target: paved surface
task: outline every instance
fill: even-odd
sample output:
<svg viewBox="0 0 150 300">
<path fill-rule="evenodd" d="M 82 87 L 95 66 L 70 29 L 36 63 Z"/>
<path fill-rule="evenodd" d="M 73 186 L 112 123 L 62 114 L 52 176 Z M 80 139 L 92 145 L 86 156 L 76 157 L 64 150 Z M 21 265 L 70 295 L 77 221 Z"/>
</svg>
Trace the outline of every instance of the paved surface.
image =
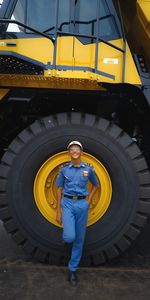
<svg viewBox="0 0 150 300">
<path fill-rule="evenodd" d="M 0 300 L 52 300 L 71 300 L 124 300 L 145 300 L 150 299 L 150 287 L 149 289 L 150 279 L 150 221 L 149 219 L 146 225 L 138 239 L 130 249 L 119 258 L 104 266 L 100 266 L 95 268 L 79 268 L 78 273 L 80 282 L 77 287 L 70 287 L 67 281 L 67 271 L 65 267 L 59 267 L 46 265 L 31 261 L 22 250 L 12 240 L 3 227 L 0 221 Z"/>
<path fill-rule="evenodd" d="M 46 300 L 51 299 L 62 300 L 60 299 L 69 300 L 102 300 L 142 300 L 150 299 L 149 282 L 150 284 L 150 270 L 137 270 L 108 268 L 84 269 L 86 268 L 79 269 L 78 273 L 80 281 L 77 287 L 70 287 L 69 283 L 66 280 L 66 268 L 61 268 L 48 266 L 44 266 L 40 264 L 35 265 L 28 263 L 16 262 L 18 263 L 11 263 L 0 266 L 0 299 L 3 300 L 9 299 L 10 300 L 39 300 L 41 299 Z"/>
</svg>

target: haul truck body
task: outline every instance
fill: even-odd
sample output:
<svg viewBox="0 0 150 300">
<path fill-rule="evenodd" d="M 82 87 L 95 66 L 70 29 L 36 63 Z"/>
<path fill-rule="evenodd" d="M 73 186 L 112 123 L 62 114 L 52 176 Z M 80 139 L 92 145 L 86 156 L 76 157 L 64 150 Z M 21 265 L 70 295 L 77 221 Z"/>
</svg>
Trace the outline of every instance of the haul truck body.
<svg viewBox="0 0 150 300">
<path fill-rule="evenodd" d="M 150 69 L 150 0 L 133 0 L 132 2 L 128 0 L 126 1 L 120 0 L 121 8 L 124 22 L 125 28 L 130 46 L 131 49 L 134 53 L 138 53 L 142 54 L 148 68 Z"/>
<path fill-rule="evenodd" d="M 40 261 L 56 264 L 65 264 L 69 253 L 67 253 L 62 242 L 62 227 L 55 221 L 57 203 L 55 182 L 60 166 L 70 160 L 65 146 L 72 140 L 79 139 L 85 148 L 82 160 L 93 165 L 99 181 L 99 187 L 90 205 L 84 249 L 81 265 L 88 266 L 101 264 L 117 256 L 128 248 L 140 233 L 148 217 L 150 208 L 150 177 L 149 173 L 150 163 L 149 121 L 150 87 L 148 70 L 143 74 L 141 62 L 141 56 L 131 53 L 125 34 L 123 19 L 120 7 L 115 1 L 97 0 L 31 0 L 4 0 L 0 9 L 0 109 L 1 153 L 0 176 L 0 217 L 6 229 L 17 243 L 33 257 Z"/>
</svg>

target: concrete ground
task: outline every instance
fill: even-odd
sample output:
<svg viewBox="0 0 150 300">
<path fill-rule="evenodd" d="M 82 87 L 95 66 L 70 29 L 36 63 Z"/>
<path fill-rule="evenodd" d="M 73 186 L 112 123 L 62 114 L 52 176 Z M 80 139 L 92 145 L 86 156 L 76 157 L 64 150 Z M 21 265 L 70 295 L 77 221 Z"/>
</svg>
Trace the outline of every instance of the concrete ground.
<svg viewBox="0 0 150 300">
<path fill-rule="evenodd" d="M 71 287 L 67 281 L 67 271 L 65 267 L 61 267 L 51 266 L 31 261 L 22 251 L 5 231 L 1 222 L 0 223 L 0 300 L 57 300 L 61 299 L 66 300 L 128 300 L 146 300 L 150 299 L 150 233 L 150 221 L 149 219 L 141 234 L 133 245 L 123 254 L 118 258 L 103 266 L 88 268 L 79 268 L 78 272 L 79 280 L 77 287 Z"/>
</svg>

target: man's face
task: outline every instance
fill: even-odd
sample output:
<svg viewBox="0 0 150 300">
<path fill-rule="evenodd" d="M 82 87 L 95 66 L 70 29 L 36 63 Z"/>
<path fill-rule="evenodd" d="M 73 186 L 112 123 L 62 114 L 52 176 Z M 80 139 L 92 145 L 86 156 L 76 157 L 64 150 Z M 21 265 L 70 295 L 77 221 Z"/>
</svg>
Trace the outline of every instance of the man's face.
<svg viewBox="0 0 150 300">
<path fill-rule="evenodd" d="M 80 147 L 81 146 L 76 145 L 72 145 L 69 149 L 69 153 L 72 159 L 76 159 L 80 158 L 82 151 Z"/>
</svg>

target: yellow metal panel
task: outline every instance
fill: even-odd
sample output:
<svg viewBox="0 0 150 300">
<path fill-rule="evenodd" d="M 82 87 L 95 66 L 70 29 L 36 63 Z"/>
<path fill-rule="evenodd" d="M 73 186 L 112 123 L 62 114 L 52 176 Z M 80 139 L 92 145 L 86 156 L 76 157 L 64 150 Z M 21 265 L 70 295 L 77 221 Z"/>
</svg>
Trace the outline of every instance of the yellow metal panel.
<svg viewBox="0 0 150 300">
<path fill-rule="evenodd" d="M 115 80 L 104 77 L 103 78 L 102 80 L 105 81 L 109 82 L 116 83 L 122 82 L 122 69 L 123 63 L 122 65 L 123 60 L 123 56 L 122 52 L 119 51 L 103 43 L 100 43 L 99 48 L 99 61 L 98 68 L 102 71 L 104 72 L 115 76 Z M 110 43 L 122 49 L 123 47 L 123 43 L 121 39 L 120 40 L 110 41 Z M 117 63 L 113 63 L 115 62 L 115 59 Z"/>
<path fill-rule="evenodd" d="M 125 82 L 130 84 L 134 84 L 141 85 L 141 80 L 137 70 L 132 56 L 130 50 L 128 46 L 128 43 L 127 45 L 126 55 L 126 59 L 125 76 Z"/>
<path fill-rule="evenodd" d="M 36 60 L 45 64 L 47 64 L 47 62 L 52 62 L 53 58 L 53 42 L 45 38 L 23 38 L 21 39 L 1 40 L 0 43 L 0 50 L 3 51 L 8 51 L 15 52 L 21 55 L 23 55 L 32 59 Z M 7 46 L 7 42 L 11 42 L 9 41 L 16 43 L 16 46 L 10 47 L 11 46 Z"/>
<path fill-rule="evenodd" d="M 78 71 L 74 69 L 74 66 L 90 68 L 95 68 L 95 44 L 83 45 L 77 38 L 69 37 L 59 37 L 57 43 L 57 58 L 56 63 L 57 65 L 66 66 L 66 68 L 62 68 L 62 70 L 51 70 L 45 71 L 44 76 L 24 75 L 7 75 L 2 74 L 0 77 L 0 84 L 4 86 L 15 86 L 32 87 L 55 88 L 86 89 L 100 89 L 96 82 L 122 83 L 123 54 L 119 51 L 103 43 L 99 43 L 98 70 L 114 76 L 114 79 L 85 70 Z M 44 38 L 32 38 L 30 39 L 26 39 L 10 40 L 17 43 L 16 47 L 11 48 L 5 44 L 8 42 L 4 40 L 0 42 L 0 49 L 2 50 L 14 52 L 25 56 L 28 58 L 34 59 L 45 64 L 53 60 L 53 46 L 52 42 Z M 125 72 L 125 82 L 132 84 L 140 84 L 141 82 L 128 46 L 127 45 L 127 50 Z M 122 39 L 109 42 L 122 49 L 123 47 L 123 42 Z M 72 70 L 66 70 L 68 66 L 72 66 Z"/>
<path fill-rule="evenodd" d="M 2 100 L 9 91 L 9 89 L 0 89 L 0 102 Z"/>
<path fill-rule="evenodd" d="M 150 0 L 129 0 L 123 1 L 125 0 L 119 0 L 121 3 L 121 5 L 125 27 L 127 32 L 127 37 L 131 48 L 134 53 L 138 53 L 144 55 L 147 65 L 150 69 Z"/>
<path fill-rule="evenodd" d="M 101 75 L 97 76 L 100 77 L 100 81 L 115 83 L 119 83 L 122 82 L 123 55 L 121 52 L 103 43 L 99 44 L 98 68 L 98 70 L 115 76 L 115 80 L 112 79 Z M 75 48 L 74 52 L 75 60 L 75 65 L 77 66 L 81 66 L 94 68 L 95 60 L 95 44 L 85 45 L 82 44 L 79 40 L 75 39 Z M 141 84 L 141 81 L 136 68 L 129 48 L 127 43 L 126 57 L 125 74 L 125 82 L 132 84 Z M 123 42 L 121 38 L 120 40 L 110 41 L 110 43 L 122 49 L 123 49 Z"/>
<path fill-rule="evenodd" d="M 6 45 L 10 40 L 0 40 L 0 50 L 3 51 L 9 51 L 14 52 L 27 57 L 38 61 L 42 63 L 46 64 L 49 62 L 53 63 L 53 54 L 54 48 L 53 43 L 49 40 L 45 38 L 24 38 L 20 39 L 11 39 L 11 41 L 12 42 L 16 43 L 16 46 L 11 47 Z M 57 39 L 57 62 L 55 62 L 59 65 L 72 65 L 73 63 L 73 37 L 62 37 Z"/>
<path fill-rule="evenodd" d="M 91 44 L 85 45 L 80 42 L 77 38 L 75 38 L 74 45 L 74 58 L 75 66 L 91 67 L 92 68 L 94 67 L 95 49 L 95 44 Z"/>
<path fill-rule="evenodd" d="M 73 37 L 61 37 L 57 39 L 57 59 L 56 64 L 59 65 L 66 65 L 70 66 L 74 65 L 73 54 Z"/>
<path fill-rule="evenodd" d="M 150 39 L 150 0 L 138 0 L 137 3 L 137 8 L 139 17 L 144 26 L 147 33 Z"/>
<path fill-rule="evenodd" d="M 85 72 L 87 77 L 85 77 L 84 72 L 80 71 L 55 71 L 55 73 L 48 70 L 48 71 L 45 72 L 44 76 L 34 75 L 13 75 L 13 76 L 8 74 L 2 75 L 0 75 L 0 83 L 3 83 L 3 85 L 8 86 L 17 87 L 38 88 L 42 88 L 63 89 L 69 89 L 88 90 L 104 90 L 102 87 L 97 84 L 97 81 L 93 75 L 92 79 L 90 78 L 92 73 L 88 72 Z M 49 76 L 48 73 L 52 73 Z"/>
<path fill-rule="evenodd" d="M 145 0 L 141 0 L 137 1 L 137 14 L 132 26 L 132 30 L 131 30 L 130 35 L 131 45 L 133 42 L 133 49 L 138 52 L 143 54 L 145 58 L 146 62 L 150 70 L 150 0 L 144 1 Z"/>
</svg>

